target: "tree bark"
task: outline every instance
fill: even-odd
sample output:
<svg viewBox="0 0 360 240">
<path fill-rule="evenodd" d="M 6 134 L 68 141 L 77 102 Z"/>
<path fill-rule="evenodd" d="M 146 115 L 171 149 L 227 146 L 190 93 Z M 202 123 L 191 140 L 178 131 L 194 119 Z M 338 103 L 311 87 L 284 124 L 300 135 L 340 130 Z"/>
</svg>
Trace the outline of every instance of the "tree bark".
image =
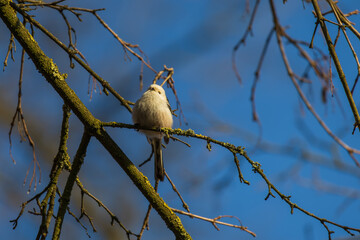
<svg viewBox="0 0 360 240">
<path fill-rule="evenodd" d="M 12 2 L 9 0 L 0 0 L 0 16 L 2 20 L 25 50 L 35 65 L 38 70 L 52 86 L 58 94 L 71 109 L 83 124 L 86 129 L 97 139 L 112 156 L 158 213 L 165 222 L 167 226 L 174 234 L 176 238 L 180 240 L 191 239 L 191 236 L 187 233 L 178 216 L 172 211 L 158 194 L 147 179 L 128 158 L 120 148 L 109 135 L 101 125 L 101 121 L 95 118 L 65 81 L 67 74 L 61 74 L 57 66 L 52 59 L 46 56 L 34 39 L 18 18 L 15 11 L 11 6 Z"/>
</svg>

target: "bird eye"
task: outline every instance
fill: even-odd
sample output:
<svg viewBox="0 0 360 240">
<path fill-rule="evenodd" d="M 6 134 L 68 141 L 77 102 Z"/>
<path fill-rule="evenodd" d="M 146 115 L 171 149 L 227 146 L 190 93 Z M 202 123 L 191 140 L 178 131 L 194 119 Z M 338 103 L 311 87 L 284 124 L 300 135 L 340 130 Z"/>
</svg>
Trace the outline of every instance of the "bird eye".
<svg viewBox="0 0 360 240">
<path fill-rule="evenodd" d="M 159 91 L 158 92 L 161 96 L 161 91 Z"/>
</svg>

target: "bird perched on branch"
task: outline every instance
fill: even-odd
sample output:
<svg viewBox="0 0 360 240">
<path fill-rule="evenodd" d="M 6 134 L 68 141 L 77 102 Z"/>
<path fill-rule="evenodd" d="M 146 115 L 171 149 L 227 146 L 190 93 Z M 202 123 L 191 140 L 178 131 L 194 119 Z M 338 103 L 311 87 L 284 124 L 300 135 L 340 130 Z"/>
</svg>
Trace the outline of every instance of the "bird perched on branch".
<svg viewBox="0 0 360 240">
<path fill-rule="evenodd" d="M 171 128 L 173 123 L 172 115 L 169 103 L 164 90 L 162 86 L 165 82 L 162 85 L 152 84 L 148 89 L 135 104 L 133 108 L 132 117 L 133 122 L 141 127 L 148 128 Z M 147 141 L 151 144 L 152 148 L 152 153 L 154 153 L 155 167 L 155 180 L 163 181 L 165 173 L 162 156 L 162 138 L 164 137 L 165 142 L 168 143 L 169 139 L 163 133 L 147 130 L 139 130 L 147 136 Z"/>
</svg>

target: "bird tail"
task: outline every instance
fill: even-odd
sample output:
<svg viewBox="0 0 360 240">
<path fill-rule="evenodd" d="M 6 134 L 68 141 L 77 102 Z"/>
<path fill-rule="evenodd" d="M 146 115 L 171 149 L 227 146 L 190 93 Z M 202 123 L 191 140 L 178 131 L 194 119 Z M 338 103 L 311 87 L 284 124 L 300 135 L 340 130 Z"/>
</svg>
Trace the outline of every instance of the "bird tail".
<svg viewBox="0 0 360 240">
<path fill-rule="evenodd" d="M 162 152 L 161 139 L 155 139 L 157 138 L 153 139 L 154 154 L 155 166 L 155 178 L 156 182 L 159 178 L 160 182 L 164 180 L 164 174 L 165 174 L 163 162 L 162 156 Z"/>
</svg>

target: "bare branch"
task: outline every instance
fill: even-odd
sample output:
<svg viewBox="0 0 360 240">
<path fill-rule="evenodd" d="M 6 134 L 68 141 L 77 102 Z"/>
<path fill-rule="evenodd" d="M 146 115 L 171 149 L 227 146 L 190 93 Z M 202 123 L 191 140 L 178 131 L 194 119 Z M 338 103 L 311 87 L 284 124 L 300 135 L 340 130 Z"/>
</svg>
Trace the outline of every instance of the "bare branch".
<svg viewBox="0 0 360 240">
<path fill-rule="evenodd" d="M 54 240 L 59 239 L 61 231 L 61 228 L 66 210 L 70 201 L 70 198 L 73 186 L 75 182 L 80 169 L 85 157 L 87 148 L 91 138 L 91 135 L 85 130 L 79 146 L 75 156 L 71 171 L 69 176 L 67 180 L 65 188 L 61 198 L 60 199 L 60 203 L 55 224 L 54 231 L 52 239 Z"/>
<path fill-rule="evenodd" d="M 248 228 L 241 225 L 237 225 L 224 222 L 217 220 L 225 217 L 230 218 L 235 218 L 239 220 L 240 221 L 237 217 L 228 215 L 220 216 L 213 218 L 214 219 L 204 217 L 190 213 L 186 212 L 174 208 L 170 208 L 175 212 L 184 215 L 186 215 L 192 218 L 195 218 L 212 223 L 215 228 L 219 231 L 220 229 L 218 228 L 216 224 L 218 224 L 230 227 L 237 228 L 246 232 L 250 234 L 254 237 L 256 237 L 256 234 L 248 229 Z"/>
<path fill-rule="evenodd" d="M 176 135 L 183 136 L 200 139 L 206 141 L 207 145 L 211 143 L 218 145 L 227 149 L 233 153 L 239 154 L 245 158 L 252 167 L 254 173 L 258 173 L 268 186 L 268 193 L 265 199 L 266 200 L 271 196 L 275 198 L 275 194 L 271 191 L 273 191 L 285 202 L 289 205 L 292 213 L 295 208 L 307 215 L 317 220 L 322 223 L 327 223 L 342 229 L 348 232 L 349 230 L 360 233 L 360 229 L 346 226 L 337 223 L 324 218 L 319 217 L 316 215 L 300 207 L 296 204 L 290 201 L 291 196 L 286 195 L 281 192 L 275 186 L 268 178 L 265 174 L 263 169 L 261 168 L 261 164 L 252 160 L 247 154 L 243 147 L 234 145 L 229 143 L 219 141 L 208 136 L 200 134 L 197 134 L 191 129 L 186 130 L 178 129 L 160 128 L 162 129 L 141 128 L 138 126 L 122 123 L 111 122 L 107 123 L 102 123 L 102 126 L 116 127 L 140 130 L 139 129 L 152 131 L 161 132 L 168 135 Z"/>
<path fill-rule="evenodd" d="M 256 0 L 253 10 L 251 14 L 250 20 L 246 30 L 243 36 L 237 43 L 234 47 L 232 53 L 232 67 L 238 80 L 240 83 L 242 82 L 241 77 L 236 64 L 236 53 L 239 48 L 241 45 L 245 45 L 247 37 L 249 34 L 252 35 L 252 26 L 255 19 L 255 18 L 259 4 L 260 4 L 260 0 Z"/>
<path fill-rule="evenodd" d="M 15 51 L 16 53 L 16 47 L 14 39 L 14 35 L 12 34 L 11 34 L 9 42 L 8 49 L 4 62 L 3 72 L 4 70 L 5 72 L 5 68 L 6 68 L 9 55 L 11 54 L 11 58 L 14 62 L 15 60 L 13 54 Z"/>
<path fill-rule="evenodd" d="M 354 116 L 355 122 L 354 126 L 359 128 L 359 132 L 360 130 L 360 117 L 355 103 L 348 85 L 347 82 L 345 75 L 342 68 L 330 36 L 325 23 L 324 18 L 322 14 L 319 6 L 317 0 L 312 0 L 312 3 L 318 20 L 325 38 L 330 53 L 335 65 L 340 79 L 342 84 L 349 103 Z M 357 161 L 357 164 L 360 168 L 360 165 Z M 332 3 L 332 0 L 328 0 L 331 1 Z"/>
<path fill-rule="evenodd" d="M 22 91 L 23 73 L 25 53 L 25 48 L 22 51 L 21 59 L 20 72 L 18 88 L 18 100 L 16 110 L 13 116 L 12 121 L 10 125 L 10 129 L 8 134 L 10 147 L 9 148 L 9 153 L 12 159 L 14 164 L 16 163 L 12 155 L 12 145 L 11 136 L 13 127 L 17 118 L 18 126 L 18 130 L 22 141 L 28 140 L 29 144 L 33 151 L 32 172 L 31 178 L 29 183 L 28 192 L 29 193 L 31 189 L 32 184 L 35 180 L 34 189 L 35 192 L 37 186 L 36 173 L 36 167 L 39 171 L 39 178 L 38 182 L 41 183 L 41 171 L 39 163 L 36 157 L 35 150 L 35 144 L 30 135 L 27 126 L 24 116 L 22 108 Z M 24 186 L 31 167 L 30 165 L 26 173 L 24 180 Z"/>
</svg>

